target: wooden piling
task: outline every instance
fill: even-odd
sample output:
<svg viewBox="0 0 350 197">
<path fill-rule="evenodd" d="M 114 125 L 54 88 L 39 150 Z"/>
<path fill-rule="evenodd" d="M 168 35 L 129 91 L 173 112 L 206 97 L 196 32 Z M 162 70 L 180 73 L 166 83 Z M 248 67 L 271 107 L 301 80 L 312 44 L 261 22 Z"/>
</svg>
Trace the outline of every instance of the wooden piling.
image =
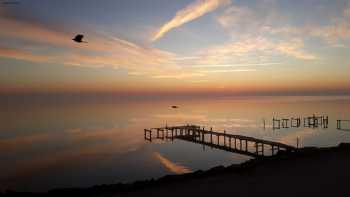
<svg viewBox="0 0 350 197">
<path fill-rule="evenodd" d="M 224 129 L 224 146 L 226 146 L 226 131 Z"/>
</svg>

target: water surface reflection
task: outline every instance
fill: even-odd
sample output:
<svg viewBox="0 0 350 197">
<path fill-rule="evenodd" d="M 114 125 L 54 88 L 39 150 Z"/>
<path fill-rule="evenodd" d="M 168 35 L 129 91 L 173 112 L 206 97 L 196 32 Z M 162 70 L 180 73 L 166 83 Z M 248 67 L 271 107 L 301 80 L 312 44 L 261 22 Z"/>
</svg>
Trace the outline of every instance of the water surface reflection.
<svg viewBox="0 0 350 197">
<path fill-rule="evenodd" d="M 171 173 L 183 173 L 201 169 L 206 169 L 218 165 L 227 165 L 244 161 L 250 157 L 207 148 L 203 151 L 202 146 L 181 141 L 168 142 L 158 141 L 146 142 L 143 137 L 143 129 L 168 125 L 195 124 L 208 127 L 234 134 L 238 134 L 275 141 L 281 142 L 295 146 L 296 138 L 300 138 L 302 146 L 331 146 L 343 142 L 350 142 L 350 132 L 336 130 L 336 119 L 350 119 L 350 97 L 239 97 L 222 99 L 200 99 L 174 100 L 168 99 L 153 101 L 147 100 L 98 102 L 98 100 L 91 102 L 26 102 L 1 104 L 0 118 L 2 123 L 0 127 L 0 166 L 2 170 L 0 177 L 1 189 L 8 188 L 25 191 L 41 191 L 57 187 L 91 186 L 97 184 L 124 182 L 160 176 Z M 286 117 L 309 116 L 313 114 L 325 114 L 329 116 L 329 128 L 291 128 L 272 131 L 271 124 L 272 117 Z M 262 126 L 262 119 L 266 119 L 266 130 Z M 175 104 L 180 108 L 174 109 L 170 107 Z"/>
</svg>

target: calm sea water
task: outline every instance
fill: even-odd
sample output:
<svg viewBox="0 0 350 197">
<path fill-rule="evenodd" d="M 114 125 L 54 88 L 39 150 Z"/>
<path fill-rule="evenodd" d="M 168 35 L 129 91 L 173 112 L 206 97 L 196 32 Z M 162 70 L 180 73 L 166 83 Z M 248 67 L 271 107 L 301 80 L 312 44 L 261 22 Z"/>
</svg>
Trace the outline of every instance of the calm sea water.
<svg viewBox="0 0 350 197">
<path fill-rule="evenodd" d="M 60 187 L 86 187 L 98 184 L 108 184 L 160 177 L 167 174 L 185 173 L 201 169 L 205 170 L 218 165 L 228 165 L 234 163 L 241 163 L 251 158 L 247 156 L 230 153 L 179 140 L 168 142 L 157 140 L 150 142 L 144 140 L 144 128 L 158 127 L 168 125 L 196 124 L 220 131 L 225 130 L 229 133 L 233 133 L 286 143 L 295 146 L 298 137 L 302 146 L 314 146 L 323 147 L 336 145 L 342 142 L 350 142 L 350 132 L 336 129 L 336 119 L 350 119 L 350 97 L 342 97 L 246 97 L 211 99 L 166 99 L 154 101 L 149 100 L 102 102 L 97 101 L 91 102 L 36 102 L 6 103 L 1 105 L 0 118 L 0 190 L 11 189 L 22 191 L 45 191 L 49 189 Z M 314 115 L 329 115 L 329 129 L 320 128 L 314 129 L 301 127 L 276 130 L 271 130 L 272 118 L 284 118 L 309 116 Z M 179 109 L 171 109 L 171 105 L 178 105 Z M 262 127 L 264 118 L 266 122 L 266 129 Z M 350 124 L 343 127 L 350 128 Z"/>
</svg>

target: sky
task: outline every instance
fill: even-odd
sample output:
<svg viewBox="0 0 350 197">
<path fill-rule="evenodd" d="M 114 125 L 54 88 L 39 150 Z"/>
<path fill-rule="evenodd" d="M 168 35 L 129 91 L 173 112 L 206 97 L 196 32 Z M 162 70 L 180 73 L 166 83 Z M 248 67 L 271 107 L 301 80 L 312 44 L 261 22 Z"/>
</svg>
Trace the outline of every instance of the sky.
<svg viewBox="0 0 350 197">
<path fill-rule="evenodd" d="M 3 4 L 4 0 L 0 0 L 0 93 L 55 92 L 95 92 L 138 93 L 179 93 L 232 94 L 238 95 L 251 94 L 350 94 L 350 0 L 310 0 L 306 1 L 284 0 L 106 0 L 19 0 L 17 4 Z M 77 34 L 83 34 L 87 43 L 76 43 L 71 39 Z"/>
</svg>

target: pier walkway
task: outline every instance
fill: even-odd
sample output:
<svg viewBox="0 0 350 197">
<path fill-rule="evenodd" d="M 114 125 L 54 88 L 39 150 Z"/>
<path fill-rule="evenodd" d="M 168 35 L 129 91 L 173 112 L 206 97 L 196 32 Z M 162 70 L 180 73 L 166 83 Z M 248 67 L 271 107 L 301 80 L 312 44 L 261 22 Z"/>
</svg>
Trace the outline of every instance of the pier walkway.
<svg viewBox="0 0 350 197">
<path fill-rule="evenodd" d="M 283 150 L 289 152 L 296 151 L 295 147 L 281 143 L 240 135 L 229 134 L 225 132 L 216 132 L 211 129 L 207 130 L 203 127 L 195 125 L 183 125 L 185 126 L 162 127 L 158 128 L 144 129 L 144 136 L 145 140 L 152 141 L 152 139 L 173 140 L 178 139 L 191 142 L 218 149 L 254 157 L 261 157 L 274 155 L 278 153 L 278 151 Z"/>
</svg>

